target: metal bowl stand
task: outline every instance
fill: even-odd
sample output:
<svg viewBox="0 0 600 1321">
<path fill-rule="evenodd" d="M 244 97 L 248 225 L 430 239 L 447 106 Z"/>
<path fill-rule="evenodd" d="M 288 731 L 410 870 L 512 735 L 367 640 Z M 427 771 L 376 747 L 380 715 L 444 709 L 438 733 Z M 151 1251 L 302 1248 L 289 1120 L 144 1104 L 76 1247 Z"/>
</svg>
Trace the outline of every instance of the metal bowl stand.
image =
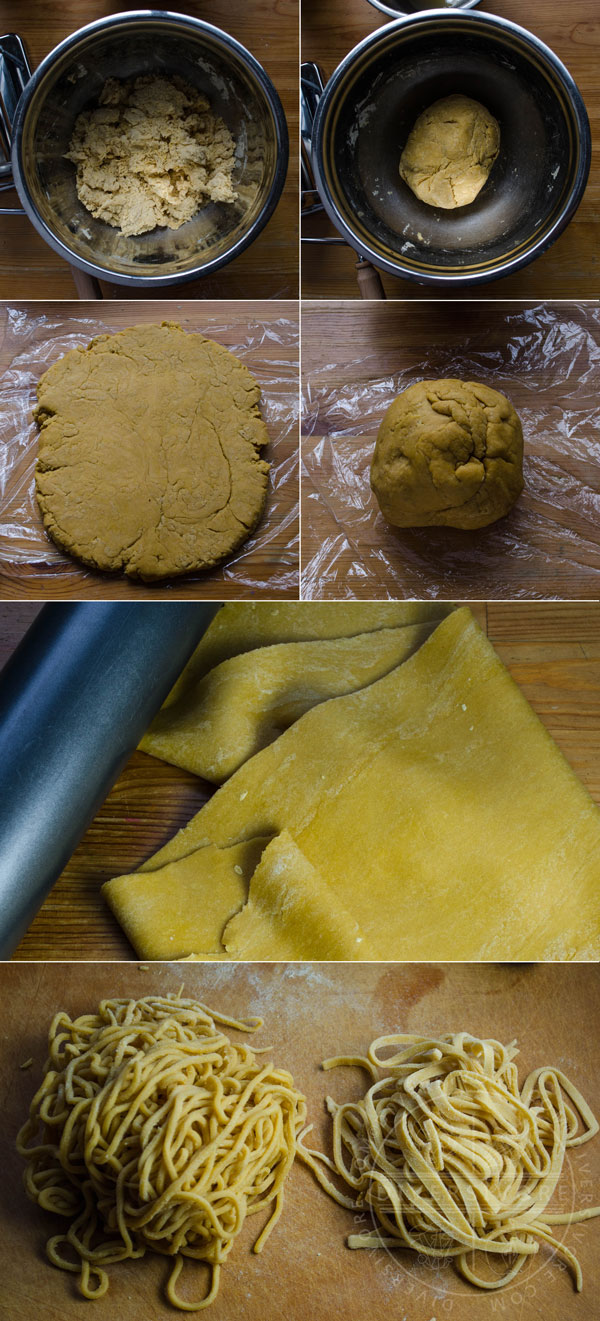
<svg viewBox="0 0 600 1321">
<path fill-rule="evenodd" d="M 11 129 L 18 101 L 32 75 L 32 69 L 23 42 L 17 34 L 10 33 L 0 37 L 0 152 L 4 158 L 0 163 L 0 192 L 7 192 L 15 189 L 11 174 Z M 69 268 L 79 299 L 92 301 L 101 300 L 104 295 L 99 281 L 93 276 L 69 264 Z M 0 215 L 27 215 L 22 207 L 0 206 Z"/>
<path fill-rule="evenodd" d="M 309 61 L 301 64 L 301 216 L 303 221 L 310 216 L 325 211 L 314 182 L 312 164 L 312 132 L 317 105 L 325 86 L 325 79 L 319 65 Z M 386 296 L 380 274 L 376 267 L 360 254 L 355 252 L 356 260 L 356 277 L 361 298 L 368 299 L 385 300 Z M 350 247 L 340 235 L 310 236 L 302 232 L 302 244 L 340 244 Z"/>
</svg>

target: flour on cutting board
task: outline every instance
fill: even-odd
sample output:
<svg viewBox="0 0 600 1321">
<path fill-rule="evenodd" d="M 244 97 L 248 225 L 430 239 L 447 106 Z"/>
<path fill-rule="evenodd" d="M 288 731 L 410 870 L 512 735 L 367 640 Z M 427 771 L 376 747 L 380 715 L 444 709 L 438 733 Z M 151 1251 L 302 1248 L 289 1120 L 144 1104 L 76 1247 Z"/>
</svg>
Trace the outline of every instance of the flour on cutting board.
<svg viewBox="0 0 600 1321">
<path fill-rule="evenodd" d="M 259 1014 L 267 1020 L 272 1013 L 278 1020 L 285 1019 L 297 1020 L 299 1010 L 298 997 L 307 987 L 308 997 L 315 993 L 321 996 L 326 993 L 330 1006 L 347 1007 L 350 1002 L 355 1012 L 368 1014 L 372 1004 L 372 991 L 367 987 L 346 984 L 329 971 L 327 965 L 306 963 L 292 963 L 282 967 L 274 963 L 266 965 L 269 971 L 265 977 L 265 965 L 248 963 L 240 965 L 228 961 L 200 964 L 171 961 L 167 965 L 169 970 L 184 986 L 184 995 L 195 995 L 208 1002 L 214 993 L 239 986 L 238 969 L 243 969 L 243 983 L 245 999 L 244 1015 Z M 190 970 L 202 967 L 202 985 L 198 984 L 190 975 Z M 294 985 L 294 995 L 289 994 L 290 985 Z"/>
</svg>

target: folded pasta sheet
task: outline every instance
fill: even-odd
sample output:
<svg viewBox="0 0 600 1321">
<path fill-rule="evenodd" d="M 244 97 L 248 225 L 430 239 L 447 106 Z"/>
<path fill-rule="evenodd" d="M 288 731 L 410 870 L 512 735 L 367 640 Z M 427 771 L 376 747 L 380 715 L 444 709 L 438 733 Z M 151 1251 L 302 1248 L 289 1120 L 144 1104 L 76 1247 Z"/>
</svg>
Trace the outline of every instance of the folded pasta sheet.
<svg viewBox="0 0 600 1321">
<path fill-rule="evenodd" d="M 327 699 L 353 692 L 383 676 L 413 653 L 429 635 L 436 623 L 430 622 L 391 629 L 384 628 L 352 637 L 270 645 L 225 660 L 187 690 L 181 700 L 163 712 L 161 726 L 148 735 L 143 746 L 157 756 L 216 783 L 222 783 L 246 760 L 267 745 L 310 708 Z"/>
<path fill-rule="evenodd" d="M 325 880 L 304 856 L 288 832 L 284 831 L 267 846 L 251 880 L 248 901 L 242 910 L 229 921 L 223 933 L 223 944 L 233 959 L 271 960 L 291 959 L 348 960 L 374 958 L 374 953 L 367 944 L 356 921 L 346 911 Z"/>
<path fill-rule="evenodd" d="M 209 846 L 173 863 L 167 863 L 149 876 L 136 873 L 121 876 L 106 883 L 103 888 L 104 895 L 138 954 L 151 959 L 180 958 L 194 952 L 205 958 L 226 956 L 221 937 L 226 923 L 246 902 L 250 881 L 269 838 L 254 838 L 249 841 L 224 848 Z"/>
<path fill-rule="evenodd" d="M 165 755 L 160 746 L 163 737 L 179 719 L 186 720 L 190 705 L 194 704 L 197 684 L 208 672 L 230 658 L 263 647 L 285 643 L 348 637 L 385 628 L 397 628 L 441 619 L 453 608 L 450 604 L 435 602 L 414 602 L 366 603 L 357 602 L 307 603 L 302 602 L 274 603 L 229 603 L 218 612 L 140 744 L 141 749 L 161 757 Z"/>
<path fill-rule="evenodd" d="M 351 695 L 330 700 L 308 712 L 271 745 L 246 762 L 183 829 L 140 870 L 148 873 L 210 845 L 224 848 L 259 835 L 272 837 L 286 830 L 379 957 L 394 959 L 567 959 L 600 957 L 600 814 L 468 611 L 460 608 L 443 621 L 416 654 L 375 683 Z"/>
</svg>

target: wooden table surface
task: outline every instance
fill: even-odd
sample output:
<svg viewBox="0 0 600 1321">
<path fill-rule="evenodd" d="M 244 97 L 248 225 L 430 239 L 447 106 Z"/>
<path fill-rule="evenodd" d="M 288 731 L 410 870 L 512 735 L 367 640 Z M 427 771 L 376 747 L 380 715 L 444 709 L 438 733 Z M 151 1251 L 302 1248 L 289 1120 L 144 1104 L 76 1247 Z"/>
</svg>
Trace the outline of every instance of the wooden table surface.
<svg viewBox="0 0 600 1321">
<path fill-rule="evenodd" d="M 217 1011 L 239 1017 L 261 1015 L 266 1026 L 249 1045 L 268 1045 L 276 1064 L 289 1070 L 305 1095 L 312 1129 L 309 1144 L 327 1151 L 331 1133 L 324 1098 L 359 1099 L 369 1083 L 359 1068 L 322 1073 L 319 1062 L 330 1055 L 364 1053 L 376 1035 L 395 1032 L 429 1035 L 458 1030 L 507 1042 L 518 1039 L 520 1083 L 533 1068 L 548 1064 L 563 1070 L 598 1114 L 600 1070 L 597 1042 L 600 1025 L 600 978 L 597 965 L 474 966 L 457 964 L 155 965 L 144 971 L 137 965 L 100 965 L 1 965 L 0 1102 L 2 1110 L 0 1224 L 2 1243 L 2 1317 L 7 1321 L 29 1321 L 41 1311 L 46 1321 L 88 1321 L 91 1310 L 96 1321 L 166 1319 L 177 1315 L 163 1300 L 169 1264 L 155 1255 L 109 1267 L 109 1293 L 92 1305 L 78 1294 L 74 1278 L 49 1266 L 43 1248 L 50 1233 L 63 1232 L 67 1224 L 27 1201 L 22 1185 L 23 1162 L 14 1149 L 14 1138 L 40 1080 L 50 1019 L 59 1008 L 73 1015 L 95 1011 L 102 998 L 174 993 L 180 989 Z M 250 1251 L 266 1215 L 249 1219 L 223 1268 L 219 1295 L 207 1314 L 215 1321 L 307 1321 L 370 1321 L 373 1316 L 392 1317 L 397 1321 L 576 1321 L 594 1321 L 598 1314 L 600 1221 L 556 1227 L 556 1236 L 577 1254 L 583 1270 L 583 1293 L 575 1295 L 571 1274 L 547 1246 L 526 1265 L 513 1284 L 495 1295 L 478 1291 L 458 1277 L 450 1263 L 426 1262 L 405 1251 L 348 1251 L 345 1239 L 357 1229 L 353 1213 L 337 1205 L 320 1189 L 310 1171 L 296 1159 L 286 1183 L 282 1218 L 258 1257 Z M 600 1135 L 569 1152 L 553 1205 L 564 1211 L 597 1205 L 600 1176 Z M 205 1287 L 206 1268 L 188 1261 L 180 1285 L 193 1298 Z"/>
<path fill-rule="evenodd" d="M 592 166 L 586 192 L 573 221 L 549 251 L 532 264 L 506 278 L 481 286 L 480 295 L 487 298 L 528 297 L 588 298 L 600 296 L 600 84 L 597 73 L 600 50 L 600 11 L 596 0 L 540 0 L 528 9 L 517 0 L 494 0 L 480 8 L 528 28 L 561 58 L 577 83 L 586 104 L 592 131 Z M 328 79 L 341 61 L 355 45 L 389 19 L 364 0 L 302 0 L 302 59 L 318 62 Z M 304 244 L 302 252 L 302 296 L 309 298 L 359 297 L 355 268 L 356 256 L 348 246 Z M 433 289 L 409 281 L 382 275 L 387 297 L 419 299 L 431 296 L 471 299 L 474 291 Z M 304 233 L 314 236 L 337 233 L 326 215 L 306 219 Z"/>
<path fill-rule="evenodd" d="M 0 516 L 0 599 L 218 599 L 298 597 L 298 470 L 297 384 L 298 352 L 298 302 L 192 302 L 171 300 L 166 302 L 81 303 L 11 303 L 12 312 L 23 312 L 31 322 L 31 329 L 12 333 L 8 305 L 0 306 L 0 385 L 16 354 L 25 354 L 27 379 L 20 388 L 26 392 L 29 439 L 25 457 L 15 468 L 3 500 L 3 512 Z M 187 330 L 211 335 L 231 349 L 251 343 L 243 358 L 263 388 L 263 410 L 271 441 L 265 456 L 273 464 L 265 514 L 251 541 L 251 551 L 241 550 L 230 562 L 201 574 L 152 585 L 85 569 L 56 548 L 44 532 L 34 496 L 26 500 L 24 523 L 39 528 L 39 534 L 22 547 L 21 562 L 12 556 L 14 525 L 20 522 L 19 509 L 23 507 L 22 486 L 33 486 L 32 464 L 37 444 L 37 428 L 28 415 L 35 401 L 35 382 L 53 359 L 51 347 L 43 367 L 35 356 L 35 345 L 70 332 L 83 345 L 104 329 L 114 333 L 136 323 L 177 321 Z M 11 526 L 11 537 L 2 536 L 1 525 Z M 7 428 L 0 415 L 0 442 Z M 66 351 L 61 342 L 55 358 Z"/>
<path fill-rule="evenodd" d="M 135 752 L 15 954 L 16 959 L 120 959 L 132 957 L 132 949 L 100 895 L 101 883 L 117 874 L 132 871 L 182 827 L 210 796 L 213 788 L 197 777 L 140 752 Z M 475 603 L 470 607 L 518 684 L 593 797 L 600 805 L 600 603 Z M 33 604 L 0 603 L 0 658 L 5 658 L 16 645 L 39 607 Z"/>
<path fill-rule="evenodd" d="M 314 598 L 436 597 L 597 599 L 600 593 L 600 419 L 595 365 L 600 354 L 600 309 L 597 304 L 554 304 L 525 308 L 517 303 L 366 302 L 305 303 L 302 312 L 304 425 L 302 493 L 302 594 Z M 369 485 L 369 468 L 379 426 L 391 399 L 412 382 L 440 376 L 482 381 L 507 394 L 522 420 L 525 440 L 525 490 L 507 517 L 475 533 L 442 528 L 394 529 L 383 519 Z"/>
<path fill-rule="evenodd" d="M 198 0 L 182 0 L 172 9 L 212 23 L 228 32 L 250 50 L 273 80 L 286 113 L 290 139 L 290 163 L 284 192 L 276 210 L 263 232 L 241 256 L 206 278 L 180 286 L 185 298 L 296 298 L 298 286 L 298 0 L 245 0 L 244 4 L 232 6 L 229 0 L 211 0 L 210 6 Z M 47 245 L 25 216 L 0 216 L 0 298 L 75 298 L 76 292 L 72 273 L 66 262 Z M 128 7 L 118 0 L 70 0 L 66 3 L 51 3 L 47 0 L 0 0 L 0 32 L 17 32 L 24 41 L 33 70 L 61 40 L 89 22 L 124 10 Z M 122 286 L 102 283 L 103 298 L 122 299 L 129 291 Z M 172 298 L 172 290 L 136 291 L 135 297 Z M 20 205 L 14 192 L 1 194 L 2 206 Z"/>
</svg>

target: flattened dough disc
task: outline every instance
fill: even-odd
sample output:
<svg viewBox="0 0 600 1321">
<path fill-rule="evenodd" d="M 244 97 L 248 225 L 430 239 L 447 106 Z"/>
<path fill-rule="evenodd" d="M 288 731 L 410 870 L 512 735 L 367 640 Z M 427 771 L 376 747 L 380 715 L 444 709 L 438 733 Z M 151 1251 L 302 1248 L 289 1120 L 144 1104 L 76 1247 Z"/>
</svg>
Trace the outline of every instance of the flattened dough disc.
<svg viewBox="0 0 600 1321">
<path fill-rule="evenodd" d="M 595 959 L 600 957 L 600 813 L 467 610 L 462 608 L 443 621 L 415 655 L 385 677 L 357 693 L 326 702 L 306 714 L 270 746 L 242 766 L 174 839 L 143 865 L 149 871 L 212 843 L 222 847 L 258 835 L 274 835 L 286 830 L 383 959 Z"/>
<path fill-rule="evenodd" d="M 187 334 L 177 324 L 139 325 L 114 335 L 100 335 L 85 348 L 74 349 L 50 367 L 40 380 L 34 416 L 41 429 L 36 474 L 36 494 L 46 530 L 60 548 L 91 567 L 152 581 L 210 567 L 232 553 L 249 535 L 260 518 L 266 497 L 268 466 L 259 456 L 269 437 L 259 412 L 260 388 L 244 364 L 223 346 L 198 334 Z"/>
</svg>

